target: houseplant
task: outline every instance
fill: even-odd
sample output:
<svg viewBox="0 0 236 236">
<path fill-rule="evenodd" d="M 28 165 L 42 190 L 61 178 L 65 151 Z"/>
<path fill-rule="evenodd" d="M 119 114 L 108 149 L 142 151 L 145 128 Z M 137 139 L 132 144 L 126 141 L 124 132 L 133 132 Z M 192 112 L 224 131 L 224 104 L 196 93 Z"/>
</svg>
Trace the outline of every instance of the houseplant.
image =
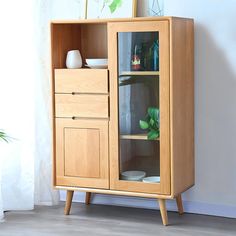
<svg viewBox="0 0 236 236">
<path fill-rule="evenodd" d="M 147 136 L 148 140 L 154 140 L 158 138 L 160 134 L 160 129 L 159 131 L 160 126 L 159 111 L 159 109 L 155 107 L 149 107 L 147 111 L 147 114 L 144 120 L 140 120 L 139 123 L 141 129 L 149 130 Z"/>
<path fill-rule="evenodd" d="M 2 130 L 0 130 L 0 140 L 2 140 L 6 142 L 10 141 L 9 140 L 9 136 Z"/>
</svg>

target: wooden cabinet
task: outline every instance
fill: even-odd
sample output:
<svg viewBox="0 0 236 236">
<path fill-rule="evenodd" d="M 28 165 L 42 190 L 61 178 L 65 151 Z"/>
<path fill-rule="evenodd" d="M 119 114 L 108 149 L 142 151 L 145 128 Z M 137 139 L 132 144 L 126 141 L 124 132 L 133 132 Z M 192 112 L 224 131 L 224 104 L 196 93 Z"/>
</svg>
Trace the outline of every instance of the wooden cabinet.
<svg viewBox="0 0 236 236">
<path fill-rule="evenodd" d="M 168 225 L 165 203 L 165 199 L 176 199 L 179 212 L 183 213 L 181 194 L 194 184 L 194 132 L 193 114 L 194 110 L 193 67 L 193 20 L 189 19 L 172 17 L 160 17 L 156 18 L 140 18 L 109 20 L 55 21 L 51 23 L 52 47 L 52 84 L 53 100 L 54 186 L 58 189 L 64 189 L 68 191 L 65 213 L 69 215 L 73 191 L 86 191 L 86 204 L 90 201 L 91 193 L 115 194 L 131 196 L 156 198 L 159 202 L 163 224 Z M 67 51 L 79 48 L 84 62 L 86 58 L 108 58 L 108 69 L 66 69 L 65 62 Z"/>
</svg>

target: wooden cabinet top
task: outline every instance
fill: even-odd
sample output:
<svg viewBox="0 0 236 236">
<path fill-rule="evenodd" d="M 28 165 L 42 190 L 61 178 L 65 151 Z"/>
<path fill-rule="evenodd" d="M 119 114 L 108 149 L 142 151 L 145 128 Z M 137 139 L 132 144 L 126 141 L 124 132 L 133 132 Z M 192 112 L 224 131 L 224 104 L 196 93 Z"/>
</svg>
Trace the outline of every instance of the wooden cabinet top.
<svg viewBox="0 0 236 236">
<path fill-rule="evenodd" d="M 93 19 L 75 20 L 55 20 L 51 21 L 51 24 L 80 24 L 99 23 L 118 22 L 123 22 L 146 21 L 161 21 L 166 20 L 171 21 L 175 19 L 190 20 L 194 20 L 190 18 L 175 17 L 171 16 L 164 16 L 162 17 L 143 17 L 125 18 L 118 18 L 100 19 Z"/>
</svg>

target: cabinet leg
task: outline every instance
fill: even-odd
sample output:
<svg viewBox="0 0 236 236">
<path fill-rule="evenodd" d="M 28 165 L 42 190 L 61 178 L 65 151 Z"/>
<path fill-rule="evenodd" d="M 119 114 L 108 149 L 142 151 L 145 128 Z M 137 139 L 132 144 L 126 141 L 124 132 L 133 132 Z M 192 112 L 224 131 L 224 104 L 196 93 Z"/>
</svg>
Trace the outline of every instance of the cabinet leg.
<svg viewBox="0 0 236 236">
<path fill-rule="evenodd" d="M 179 214 L 182 215 L 184 212 L 182 201 L 182 198 L 180 193 L 176 198 L 176 201 L 178 209 Z"/>
<path fill-rule="evenodd" d="M 91 192 L 86 192 L 85 200 L 85 204 L 88 205 L 90 204 L 91 196 Z"/>
<path fill-rule="evenodd" d="M 163 225 L 166 225 L 164 226 L 168 225 L 168 218 L 167 213 L 165 200 L 163 199 L 158 199 L 159 205 L 160 207 L 160 211 L 162 219 Z"/>
<path fill-rule="evenodd" d="M 64 212 L 65 215 L 69 215 L 71 207 L 73 195 L 74 193 L 74 191 L 68 190 L 67 191 L 66 202 Z"/>
</svg>

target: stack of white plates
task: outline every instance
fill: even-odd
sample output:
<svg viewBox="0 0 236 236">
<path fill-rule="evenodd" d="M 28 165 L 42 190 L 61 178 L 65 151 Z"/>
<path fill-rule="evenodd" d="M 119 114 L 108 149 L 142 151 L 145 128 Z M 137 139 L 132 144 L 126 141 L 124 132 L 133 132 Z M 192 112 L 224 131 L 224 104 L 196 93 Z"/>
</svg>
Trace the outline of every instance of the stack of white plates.
<svg viewBox="0 0 236 236">
<path fill-rule="evenodd" d="M 85 66 L 95 69 L 100 69 L 107 68 L 108 66 L 108 59 L 106 58 L 98 58 L 94 59 L 85 59 L 87 64 Z"/>
<path fill-rule="evenodd" d="M 135 181 L 141 181 L 146 175 L 147 174 L 143 171 L 124 171 L 126 172 L 122 172 L 121 175 L 122 180 Z"/>
<path fill-rule="evenodd" d="M 146 177 L 142 179 L 143 182 L 148 183 L 159 183 L 160 181 L 160 176 L 148 176 L 150 177 Z"/>
</svg>

